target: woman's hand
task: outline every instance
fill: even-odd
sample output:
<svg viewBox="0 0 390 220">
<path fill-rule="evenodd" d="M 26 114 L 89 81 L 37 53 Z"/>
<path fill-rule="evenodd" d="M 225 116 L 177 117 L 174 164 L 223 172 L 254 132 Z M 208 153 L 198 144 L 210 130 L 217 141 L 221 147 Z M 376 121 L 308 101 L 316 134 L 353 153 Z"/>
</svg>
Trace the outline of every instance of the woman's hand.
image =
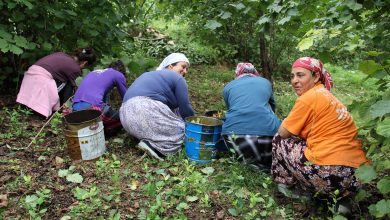
<svg viewBox="0 0 390 220">
<path fill-rule="evenodd" d="M 279 136 L 284 139 L 287 138 L 291 137 L 292 135 L 292 133 L 291 133 L 286 129 L 284 127 L 280 126 L 278 130 Z"/>
</svg>

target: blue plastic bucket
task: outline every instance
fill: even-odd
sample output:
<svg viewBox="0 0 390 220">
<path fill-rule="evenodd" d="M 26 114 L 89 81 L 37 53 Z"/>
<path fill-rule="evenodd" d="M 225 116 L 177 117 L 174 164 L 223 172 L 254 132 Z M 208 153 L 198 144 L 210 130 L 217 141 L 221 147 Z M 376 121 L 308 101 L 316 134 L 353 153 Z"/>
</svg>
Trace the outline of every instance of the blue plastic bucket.
<svg viewBox="0 0 390 220">
<path fill-rule="evenodd" d="M 189 159 L 190 160 L 200 164 L 210 163 L 212 159 L 216 159 L 217 151 L 215 144 L 220 138 L 222 127 L 223 122 L 217 118 L 200 116 L 192 116 L 186 118 L 185 135 L 185 146 L 186 154 Z"/>
</svg>

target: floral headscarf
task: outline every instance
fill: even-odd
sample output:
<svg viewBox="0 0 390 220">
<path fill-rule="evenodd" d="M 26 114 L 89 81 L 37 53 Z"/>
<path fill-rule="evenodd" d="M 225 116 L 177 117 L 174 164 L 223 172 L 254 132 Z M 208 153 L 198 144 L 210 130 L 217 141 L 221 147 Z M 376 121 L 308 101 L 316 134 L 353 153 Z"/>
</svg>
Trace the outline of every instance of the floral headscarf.
<svg viewBox="0 0 390 220">
<path fill-rule="evenodd" d="M 260 76 L 259 74 L 255 68 L 251 63 L 239 63 L 236 68 L 235 73 L 235 79 L 238 79 L 244 76 Z"/>
<path fill-rule="evenodd" d="M 331 76 L 331 75 L 323 66 L 322 62 L 319 60 L 309 57 L 302 57 L 298 59 L 293 63 L 292 68 L 299 67 L 303 68 L 316 73 L 319 73 L 321 82 L 322 82 L 329 91 L 333 86 L 333 82 Z"/>
</svg>

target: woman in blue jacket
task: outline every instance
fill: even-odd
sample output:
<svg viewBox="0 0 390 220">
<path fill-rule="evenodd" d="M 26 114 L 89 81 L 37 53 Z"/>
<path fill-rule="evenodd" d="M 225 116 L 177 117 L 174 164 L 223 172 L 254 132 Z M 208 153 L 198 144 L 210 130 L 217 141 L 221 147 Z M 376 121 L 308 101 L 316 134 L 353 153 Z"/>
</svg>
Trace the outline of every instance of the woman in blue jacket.
<svg viewBox="0 0 390 220">
<path fill-rule="evenodd" d="M 184 119 L 189 116 L 193 116 L 194 112 L 189 100 L 188 92 L 188 88 L 184 77 L 187 72 L 189 66 L 189 62 L 185 55 L 180 53 L 173 53 L 166 57 L 160 65 L 155 71 L 144 73 L 134 81 L 127 91 L 120 109 L 120 119 L 123 126 L 128 133 L 140 141 L 136 147 L 146 152 L 150 155 L 160 160 L 169 154 L 173 154 L 179 151 L 183 142 L 185 131 L 185 124 Z"/>
<path fill-rule="evenodd" d="M 229 83 L 224 87 L 223 94 L 224 100 L 227 108 L 226 119 L 223 125 L 221 135 L 226 146 L 233 150 L 249 164 L 252 164 L 269 169 L 272 162 L 271 154 L 272 150 L 272 139 L 280 124 L 280 121 L 274 113 L 275 109 L 275 105 L 273 97 L 272 86 L 269 80 L 262 77 L 251 63 L 238 63 L 235 73 L 235 79 Z"/>
</svg>

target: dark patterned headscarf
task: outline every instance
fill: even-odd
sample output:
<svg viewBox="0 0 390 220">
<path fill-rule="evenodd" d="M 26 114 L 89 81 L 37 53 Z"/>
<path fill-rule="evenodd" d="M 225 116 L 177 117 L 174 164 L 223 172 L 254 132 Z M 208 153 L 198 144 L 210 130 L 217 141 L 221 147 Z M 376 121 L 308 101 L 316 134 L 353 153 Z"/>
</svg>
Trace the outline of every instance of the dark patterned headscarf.
<svg viewBox="0 0 390 220">
<path fill-rule="evenodd" d="M 315 73 L 319 73 L 320 77 L 320 80 L 325 86 L 329 91 L 333 86 L 333 82 L 331 76 L 331 75 L 323 66 L 322 62 L 319 60 L 309 57 L 303 57 L 298 59 L 293 63 L 292 68 L 299 67 L 303 68 Z"/>
<path fill-rule="evenodd" d="M 235 79 L 238 79 L 244 76 L 260 76 L 259 74 L 255 68 L 251 63 L 239 63 L 236 68 L 235 73 Z"/>
</svg>

